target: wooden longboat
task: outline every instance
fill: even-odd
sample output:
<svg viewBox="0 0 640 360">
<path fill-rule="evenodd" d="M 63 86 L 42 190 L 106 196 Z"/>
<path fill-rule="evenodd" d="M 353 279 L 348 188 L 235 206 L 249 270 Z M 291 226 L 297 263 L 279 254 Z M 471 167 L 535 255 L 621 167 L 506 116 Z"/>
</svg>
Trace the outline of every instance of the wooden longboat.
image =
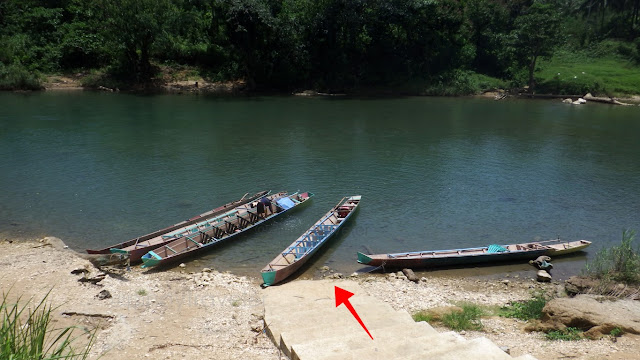
<svg viewBox="0 0 640 360">
<path fill-rule="evenodd" d="M 215 245 L 262 224 L 284 213 L 309 201 L 313 194 L 309 192 L 288 194 L 287 192 L 280 192 L 275 194 L 265 196 L 271 203 L 262 214 L 258 212 L 260 208 L 258 202 L 242 205 L 216 217 L 200 222 L 194 226 L 189 233 L 149 252 L 142 256 L 143 268 L 165 265 L 210 249 Z"/>
<path fill-rule="evenodd" d="M 362 196 L 353 196 L 343 199 L 334 207 L 310 228 L 290 245 L 266 266 L 261 270 L 264 286 L 269 286 L 281 282 L 292 274 L 305 264 L 314 254 L 331 236 L 335 234 L 338 230 L 355 211 L 359 204 Z"/>
<path fill-rule="evenodd" d="M 591 241 L 585 240 L 580 240 L 568 242 L 562 242 L 558 239 L 556 240 L 551 240 L 543 242 L 540 242 L 541 245 L 545 245 L 549 248 L 545 254 L 546 255 L 551 257 L 564 255 L 584 250 L 586 248 L 591 245 Z"/>
<path fill-rule="evenodd" d="M 530 260 L 534 259 L 541 255 L 558 256 L 582 250 L 592 243 L 585 240 L 570 242 L 562 242 L 558 239 L 540 242 L 523 243 L 519 244 L 499 245 L 494 244 L 485 247 L 445 250 L 410 252 L 400 253 L 368 255 L 358 252 L 358 262 L 365 265 L 393 268 L 426 268 L 444 266 L 449 266 L 507 261 Z"/>
<path fill-rule="evenodd" d="M 90 254 L 108 254 L 113 253 L 128 254 L 130 263 L 141 262 L 141 257 L 149 251 L 175 240 L 190 231 L 194 224 L 210 219 L 225 213 L 234 208 L 260 199 L 270 193 L 270 191 L 261 191 L 251 196 L 247 197 L 248 193 L 238 200 L 233 201 L 176 224 L 130 240 L 101 249 L 94 250 L 90 249 L 85 250 Z"/>
</svg>

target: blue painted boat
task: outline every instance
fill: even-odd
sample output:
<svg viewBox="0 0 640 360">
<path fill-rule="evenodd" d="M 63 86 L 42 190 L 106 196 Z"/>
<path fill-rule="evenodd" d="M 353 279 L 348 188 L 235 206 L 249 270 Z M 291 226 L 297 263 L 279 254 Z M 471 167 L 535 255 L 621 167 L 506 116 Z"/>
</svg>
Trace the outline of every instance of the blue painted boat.
<svg viewBox="0 0 640 360">
<path fill-rule="evenodd" d="M 261 272 L 263 280 L 265 286 L 273 285 L 284 280 L 304 265 L 329 238 L 336 233 L 341 226 L 350 218 L 357 208 L 361 200 L 361 196 L 352 196 L 343 199 L 309 229 L 291 244 L 265 267 Z"/>
<path fill-rule="evenodd" d="M 230 211 L 216 217 L 205 220 L 190 227 L 188 233 L 181 233 L 171 242 L 155 249 L 142 256 L 143 268 L 163 265 L 207 251 L 217 244 L 230 239 L 289 211 L 309 201 L 313 194 L 309 192 L 288 194 L 287 192 L 280 192 L 276 194 L 266 196 L 255 202 L 239 206 Z M 269 200 L 264 202 L 264 198 Z"/>
<path fill-rule="evenodd" d="M 365 265 L 376 266 L 387 268 L 424 268 L 498 262 L 507 261 L 533 260 L 539 256 L 544 255 L 550 250 L 549 246 L 541 244 L 537 242 L 529 243 L 502 245 L 494 244 L 484 247 L 444 250 L 411 252 L 368 255 L 358 252 L 358 262 Z"/>
</svg>

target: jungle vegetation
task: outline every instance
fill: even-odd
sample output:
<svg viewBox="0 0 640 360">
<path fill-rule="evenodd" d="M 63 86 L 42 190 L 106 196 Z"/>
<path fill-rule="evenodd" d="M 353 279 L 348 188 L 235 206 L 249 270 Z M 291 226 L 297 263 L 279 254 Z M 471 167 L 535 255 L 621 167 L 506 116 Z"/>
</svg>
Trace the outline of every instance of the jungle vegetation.
<svg viewBox="0 0 640 360">
<path fill-rule="evenodd" d="M 592 91 L 596 93 L 640 93 L 640 0 L 189 0 L 0 0 L 0 89 L 38 89 L 44 74 L 89 74 L 95 83 L 110 81 L 122 87 L 153 83 L 164 69 L 187 69 L 210 81 L 244 80 L 251 91 L 289 91 L 300 89 L 341 92 L 362 89 L 388 89 L 411 93 L 449 95 L 466 94 L 493 87 L 529 87 L 530 91 L 565 93 Z M 588 66 L 589 72 L 580 69 Z"/>
</svg>

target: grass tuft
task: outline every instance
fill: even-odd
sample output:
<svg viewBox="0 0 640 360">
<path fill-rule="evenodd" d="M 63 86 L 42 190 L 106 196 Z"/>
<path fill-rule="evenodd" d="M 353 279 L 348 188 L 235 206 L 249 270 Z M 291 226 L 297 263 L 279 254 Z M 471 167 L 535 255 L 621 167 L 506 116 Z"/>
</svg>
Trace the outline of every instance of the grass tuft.
<svg viewBox="0 0 640 360">
<path fill-rule="evenodd" d="M 0 306 L 1 323 L 0 330 L 0 359 L 28 359 L 48 360 L 57 359 L 86 359 L 95 339 L 95 331 L 91 336 L 88 344 L 80 353 L 76 353 L 72 346 L 74 340 L 72 336 L 73 326 L 62 329 L 52 329 L 51 314 L 54 309 L 46 302 L 48 294 L 34 307 L 30 307 L 30 300 L 24 305 L 19 305 L 20 298 L 14 303 L 8 302 L 8 294 L 4 294 Z"/>
<path fill-rule="evenodd" d="M 534 293 L 532 299 L 523 301 L 514 302 L 507 306 L 500 309 L 499 314 L 501 316 L 511 318 L 515 318 L 527 321 L 533 319 L 540 319 L 542 315 L 542 311 L 548 300 L 542 293 Z"/>
<path fill-rule="evenodd" d="M 483 326 L 480 319 L 484 312 L 480 306 L 469 303 L 465 303 L 460 305 L 462 312 L 453 311 L 447 314 L 442 317 L 442 323 L 446 326 L 455 331 L 470 330 L 481 330 Z"/>
<path fill-rule="evenodd" d="M 433 321 L 433 316 L 427 312 L 425 311 L 420 311 L 412 315 L 413 320 L 416 322 L 424 321 L 429 323 L 429 322 Z"/>
<path fill-rule="evenodd" d="M 583 333 L 580 329 L 573 327 L 568 327 L 563 330 L 554 330 L 549 332 L 545 334 L 546 339 L 555 341 L 559 340 L 564 341 L 575 341 L 583 339 Z"/>
</svg>

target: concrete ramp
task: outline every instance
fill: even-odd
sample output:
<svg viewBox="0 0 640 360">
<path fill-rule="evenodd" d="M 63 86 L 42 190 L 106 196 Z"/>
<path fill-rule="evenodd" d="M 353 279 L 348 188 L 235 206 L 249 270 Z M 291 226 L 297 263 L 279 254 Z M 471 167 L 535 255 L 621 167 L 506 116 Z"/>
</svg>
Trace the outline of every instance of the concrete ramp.
<svg viewBox="0 0 640 360">
<path fill-rule="evenodd" d="M 322 280 L 316 281 L 300 280 L 278 286 L 270 287 L 264 290 L 265 320 L 267 334 L 278 347 L 292 360 L 347 360 L 352 359 L 389 360 L 396 359 L 411 360 L 416 359 L 445 360 L 515 360 L 486 338 L 479 338 L 468 341 L 454 332 L 438 333 L 427 322 L 415 322 L 406 311 L 396 311 L 384 302 L 372 297 L 366 296 L 357 283 L 352 281 L 336 281 Z M 373 341 L 343 304 L 336 308 L 334 286 L 338 286 L 355 294 L 349 300 L 373 337 Z M 519 360 L 535 360 L 532 356 L 527 355 L 515 358 Z"/>
</svg>

